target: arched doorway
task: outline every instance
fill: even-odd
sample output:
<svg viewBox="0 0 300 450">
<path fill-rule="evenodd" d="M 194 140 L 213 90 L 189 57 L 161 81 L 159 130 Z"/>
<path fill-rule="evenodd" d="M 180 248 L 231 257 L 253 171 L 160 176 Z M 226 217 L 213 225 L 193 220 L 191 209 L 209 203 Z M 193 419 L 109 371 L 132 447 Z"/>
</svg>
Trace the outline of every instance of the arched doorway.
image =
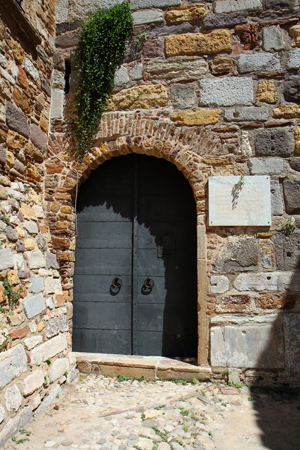
<svg viewBox="0 0 300 450">
<path fill-rule="evenodd" d="M 74 294 L 73 350 L 84 352 L 150 355 L 176 357 L 195 357 L 197 353 L 197 255 L 196 210 L 191 187 L 182 174 L 173 165 L 162 159 L 133 154 L 115 158 L 99 167 L 82 186 L 79 193 L 77 206 L 78 222 L 78 235 L 76 244 Z"/>
</svg>

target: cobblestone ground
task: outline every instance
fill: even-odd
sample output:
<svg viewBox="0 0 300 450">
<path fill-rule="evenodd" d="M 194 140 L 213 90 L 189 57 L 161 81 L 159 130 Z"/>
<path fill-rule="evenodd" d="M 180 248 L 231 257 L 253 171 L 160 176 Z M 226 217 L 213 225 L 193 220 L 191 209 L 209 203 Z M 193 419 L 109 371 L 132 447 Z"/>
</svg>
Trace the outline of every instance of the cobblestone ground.
<svg viewBox="0 0 300 450">
<path fill-rule="evenodd" d="M 35 450 L 53 449 L 62 450 L 132 450 L 137 449 L 144 450 L 230 450 L 259 449 L 284 450 L 300 450 L 300 394 L 294 391 L 257 389 L 253 390 L 245 386 L 238 389 L 215 383 L 186 384 L 161 381 L 152 382 L 133 380 L 121 381 L 117 379 L 91 375 L 81 375 L 76 383 L 66 388 L 63 395 L 57 401 L 28 424 L 25 430 L 14 437 L 15 441 L 10 441 L 5 444 L 4 449 Z"/>
</svg>

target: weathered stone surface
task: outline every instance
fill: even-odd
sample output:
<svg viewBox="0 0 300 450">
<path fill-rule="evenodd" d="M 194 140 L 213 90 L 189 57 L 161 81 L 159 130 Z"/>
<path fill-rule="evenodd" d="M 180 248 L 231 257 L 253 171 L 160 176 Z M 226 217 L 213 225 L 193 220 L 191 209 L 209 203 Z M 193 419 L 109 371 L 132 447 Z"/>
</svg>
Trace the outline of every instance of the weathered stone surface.
<svg viewBox="0 0 300 450">
<path fill-rule="evenodd" d="M 48 294 L 57 293 L 61 292 L 61 284 L 59 279 L 54 279 L 51 277 L 47 277 L 45 281 L 45 293 Z"/>
<path fill-rule="evenodd" d="M 290 51 L 289 50 L 287 62 L 286 66 L 287 70 L 299 69 L 300 65 L 300 49 L 294 49 Z"/>
<path fill-rule="evenodd" d="M 6 104 L 6 120 L 7 126 L 11 129 L 28 138 L 30 133 L 29 126 L 25 115 L 21 108 L 19 108 L 12 104 L 11 102 L 7 101 Z"/>
<path fill-rule="evenodd" d="M 275 291 L 283 292 L 287 290 L 293 291 L 297 291 L 300 287 L 299 270 L 295 270 L 293 271 L 278 272 L 254 273 L 246 273 L 238 275 L 234 283 L 235 288 L 241 291 Z"/>
<path fill-rule="evenodd" d="M 211 79 L 204 79 L 200 80 L 200 101 L 201 105 L 210 106 L 224 106 L 245 105 L 249 105 L 253 104 L 253 79 L 246 77 L 235 77 L 233 78 Z"/>
<path fill-rule="evenodd" d="M 284 314 L 284 333 L 285 355 L 285 362 L 287 367 L 292 370 L 299 371 L 300 369 L 300 336 L 299 332 L 300 326 L 300 314 Z"/>
<path fill-rule="evenodd" d="M 271 130 L 265 130 L 259 131 L 256 137 L 255 142 L 255 150 L 256 156 L 289 156 L 292 152 L 292 148 L 291 143 L 288 132 L 282 129 L 273 129 Z"/>
<path fill-rule="evenodd" d="M 222 298 L 220 303 L 216 303 L 215 308 L 215 312 L 218 313 L 238 313 L 245 312 L 249 311 L 250 307 L 250 296 L 248 295 L 230 295 Z"/>
<path fill-rule="evenodd" d="M 294 7 L 295 3 L 295 0 L 266 0 L 265 3 L 265 8 L 268 9 L 280 10 L 285 8 L 289 8 L 287 9 Z"/>
<path fill-rule="evenodd" d="M 207 15 L 208 11 L 203 4 L 199 3 L 197 4 L 192 4 L 190 5 L 177 7 L 177 8 L 172 10 L 168 10 L 165 17 L 168 22 L 173 23 L 178 23 L 186 21 L 186 22 L 195 20 L 199 20 L 203 18 Z"/>
<path fill-rule="evenodd" d="M 212 275 L 211 278 L 211 292 L 216 294 L 225 293 L 229 288 L 229 280 L 226 276 L 222 275 Z"/>
<path fill-rule="evenodd" d="M 256 25 L 252 24 L 248 24 L 246 25 L 239 25 L 235 27 L 235 32 L 240 35 L 240 39 L 243 44 L 244 44 L 243 49 L 246 50 L 253 50 L 258 44 L 257 29 Z"/>
<path fill-rule="evenodd" d="M 252 106 L 248 107 L 237 107 L 225 110 L 225 119 L 229 121 L 266 121 L 269 116 L 269 111 L 267 107 L 259 107 Z"/>
<path fill-rule="evenodd" d="M 23 345 L 19 344 L 18 345 L 0 354 L 0 389 L 4 388 L 8 383 L 16 377 L 22 374 L 27 368 L 27 357 Z"/>
<path fill-rule="evenodd" d="M 149 37 L 152 38 L 158 36 L 165 36 L 177 34 L 195 33 L 199 32 L 199 27 L 195 25 L 193 25 L 189 23 L 182 23 L 182 24 L 167 26 L 162 26 L 154 27 L 149 33 Z"/>
<path fill-rule="evenodd" d="M 0 423 L 2 423 L 5 418 L 5 409 L 1 404 L 0 406 Z"/>
<path fill-rule="evenodd" d="M 76 380 L 79 374 L 79 370 L 75 368 L 74 368 L 68 373 L 67 378 L 67 382 L 65 383 L 69 384 L 73 383 L 72 382 Z"/>
<path fill-rule="evenodd" d="M 46 264 L 45 259 L 42 252 L 38 250 L 39 251 L 25 252 L 25 256 L 28 261 L 29 268 L 32 269 L 37 269 L 43 267 L 45 267 Z"/>
<path fill-rule="evenodd" d="M 11 387 L 7 388 L 4 395 L 6 404 L 6 408 L 8 411 L 12 411 L 17 412 L 22 402 L 22 396 L 18 388 L 14 383 Z"/>
<path fill-rule="evenodd" d="M 292 158 L 289 162 L 291 168 L 296 171 L 299 172 L 300 172 L 300 158 L 295 157 L 297 158 Z"/>
<path fill-rule="evenodd" d="M 286 208 L 286 212 L 289 214 L 296 214 L 300 212 L 300 183 L 299 181 L 289 180 L 284 180 L 283 184 L 284 190 L 284 195 Z"/>
<path fill-rule="evenodd" d="M 9 336 L 10 336 L 12 340 L 21 339 L 27 336 L 29 330 L 28 329 L 26 325 L 25 327 L 24 327 L 20 329 L 10 331 Z"/>
<path fill-rule="evenodd" d="M 15 229 L 10 226 L 7 226 L 5 232 L 6 230 L 6 235 L 9 241 L 10 240 L 12 242 L 16 242 L 18 239 L 18 233 Z"/>
<path fill-rule="evenodd" d="M 216 56 L 210 64 L 210 66 L 211 70 L 214 75 L 217 75 L 229 73 L 232 70 L 233 66 L 233 59 L 230 57 L 223 56 L 221 55 Z"/>
<path fill-rule="evenodd" d="M 271 26 L 263 29 L 263 49 L 266 51 L 274 50 L 278 51 L 284 49 L 285 46 L 283 38 L 280 30 L 281 29 L 276 26 Z"/>
<path fill-rule="evenodd" d="M 26 221 L 23 223 L 23 227 L 31 234 L 38 234 L 38 228 L 36 222 L 30 221 Z"/>
<path fill-rule="evenodd" d="M 156 23 L 162 23 L 164 19 L 163 18 L 163 13 L 160 9 L 157 9 L 153 10 L 142 10 L 131 13 L 134 20 L 134 24 L 137 25 Z"/>
<path fill-rule="evenodd" d="M 300 118 L 300 107 L 297 105 L 281 105 L 273 110 L 273 117 L 278 118 Z"/>
<path fill-rule="evenodd" d="M 160 84 L 155 85 L 145 85 L 128 89 L 125 89 L 114 95 L 112 97 L 107 103 L 106 108 L 107 111 L 114 111 L 120 109 L 128 109 L 147 108 L 151 108 L 161 106 L 166 106 L 168 97 L 166 88 Z"/>
<path fill-rule="evenodd" d="M 257 242 L 255 238 L 241 237 L 243 238 L 236 238 L 224 244 L 220 249 L 217 255 L 213 265 L 213 271 L 220 273 L 234 273 L 237 271 L 246 271 L 253 270 L 257 268 L 258 261 L 259 247 Z"/>
<path fill-rule="evenodd" d="M 55 307 L 59 307 L 65 304 L 65 299 L 63 294 L 55 294 L 53 298 L 54 303 Z"/>
<path fill-rule="evenodd" d="M 50 356 L 50 358 L 61 352 L 67 348 L 67 342 L 65 334 L 61 334 L 36 347 L 32 350 L 31 355 L 32 364 L 40 365 L 42 361 L 46 361 Z"/>
<path fill-rule="evenodd" d="M 269 158 L 264 160 L 256 158 L 250 158 L 248 162 L 248 165 L 250 170 L 250 174 L 253 175 L 279 175 L 283 173 L 283 161 L 279 158 Z"/>
<path fill-rule="evenodd" d="M 181 0 L 132 0 L 131 3 L 131 10 L 135 10 L 149 8 L 163 8 L 168 7 L 177 6 L 181 4 Z"/>
<path fill-rule="evenodd" d="M 87 17 L 91 14 L 95 14 L 100 9 L 106 11 L 111 8 L 114 4 L 121 3 L 123 0 L 93 0 L 92 2 L 89 0 L 82 0 L 79 2 L 76 0 L 69 0 L 69 9 L 68 20 L 73 21 L 77 19 L 82 20 Z"/>
<path fill-rule="evenodd" d="M 43 280 L 40 276 L 36 275 L 32 276 L 31 285 L 29 289 L 29 292 L 38 293 L 43 291 L 44 289 L 44 284 Z"/>
<path fill-rule="evenodd" d="M 259 0 L 223 0 L 221 1 L 216 1 L 214 5 L 214 9 L 215 13 L 219 14 L 226 13 L 231 13 L 233 12 L 246 10 L 250 11 L 254 11 L 263 9 L 262 4 Z"/>
<path fill-rule="evenodd" d="M 31 60 L 25 57 L 24 62 L 24 68 L 28 75 L 29 74 L 33 79 L 33 80 L 38 81 L 39 79 L 39 72 L 35 66 L 31 61 Z"/>
<path fill-rule="evenodd" d="M 2 430 L 0 433 L 0 447 L 3 447 L 4 443 L 20 430 L 18 429 L 24 428 L 31 419 L 32 417 L 32 411 L 30 407 L 26 407 L 20 411 L 17 415 L 8 421 L 6 425 Z"/>
<path fill-rule="evenodd" d="M 237 25 L 247 23 L 248 19 L 247 14 L 243 14 L 240 13 L 236 14 L 222 16 L 206 17 L 205 17 L 203 21 L 203 27 L 208 30 L 211 29 L 232 27 Z"/>
<path fill-rule="evenodd" d="M 144 58 L 154 58 L 163 57 L 164 55 L 164 42 L 162 38 L 158 38 L 156 39 L 149 39 L 144 43 L 143 48 L 143 54 Z"/>
<path fill-rule="evenodd" d="M 40 370 L 35 370 L 35 371 L 25 378 L 23 382 L 23 393 L 24 397 L 26 397 L 42 386 L 44 381 L 44 376 L 42 371 Z"/>
<path fill-rule="evenodd" d="M 62 90 L 53 89 L 52 92 L 51 103 L 51 107 L 50 114 L 51 118 L 62 118 L 63 116 L 63 109 L 64 95 L 64 91 Z"/>
<path fill-rule="evenodd" d="M 264 309 L 290 309 L 294 306 L 297 299 L 297 295 L 285 294 L 260 294 L 262 295 L 258 295 L 255 299 L 255 303 L 257 307 Z"/>
<path fill-rule="evenodd" d="M 300 153 L 300 124 L 298 124 L 297 128 L 296 128 L 294 136 L 295 140 L 295 153 Z"/>
<path fill-rule="evenodd" d="M 7 189 L 0 185 L 0 200 L 6 200 L 8 197 L 8 193 Z"/>
<path fill-rule="evenodd" d="M 31 220 L 35 220 L 37 219 L 36 216 L 34 209 L 30 206 L 25 203 L 21 203 L 21 212 L 24 220 L 25 219 Z M 24 221 L 23 219 L 22 222 Z"/>
<path fill-rule="evenodd" d="M 195 85 L 175 84 L 170 87 L 169 93 L 170 97 L 173 107 L 178 108 L 187 108 L 191 107 L 195 105 L 196 96 Z"/>
<path fill-rule="evenodd" d="M 43 133 L 39 126 L 38 126 L 35 124 L 31 124 L 30 127 L 30 138 L 33 144 L 37 147 L 42 151 L 45 151 L 47 144 L 47 137 L 45 133 Z"/>
<path fill-rule="evenodd" d="M 291 43 L 291 46 L 294 47 L 299 47 L 300 43 L 300 28 L 299 24 L 292 26 L 289 30 L 289 34 L 294 38 Z"/>
<path fill-rule="evenodd" d="M 43 337 L 40 335 L 36 335 L 38 336 L 33 336 L 28 338 L 24 340 L 24 342 L 26 349 L 30 350 L 43 341 Z"/>
<path fill-rule="evenodd" d="M 56 254 L 50 252 L 46 252 L 46 264 L 48 268 L 59 269 L 59 267 L 58 262 L 57 264 Z"/>
<path fill-rule="evenodd" d="M 158 58 L 149 62 L 145 63 L 145 72 L 148 79 L 160 79 L 176 81 L 188 81 L 197 80 L 202 77 L 208 73 L 208 66 L 206 61 L 199 58 L 191 57 L 185 56 L 187 57 L 173 57 L 166 59 L 168 60 Z"/>
<path fill-rule="evenodd" d="M 5 270 L 13 267 L 14 265 L 12 253 L 10 249 L 6 248 L 7 249 L 0 249 L 0 270 Z"/>
<path fill-rule="evenodd" d="M 122 66 L 116 71 L 114 79 L 114 86 L 116 87 L 121 86 L 125 86 L 130 80 L 128 73 L 128 69 L 126 67 Z"/>
<path fill-rule="evenodd" d="M 58 358 L 53 364 L 51 368 L 49 376 L 50 382 L 52 382 L 60 378 L 64 373 L 69 371 L 69 362 L 67 358 Z"/>
<path fill-rule="evenodd" d="M 284 214 L 283 213 L 283 202 L 281 194 L 281 190 L 280 185 L 278 180 L 272 180 L 270 181 L 271 201 L 271 211 L 273 216 L 280 215 Z"/>
<path fill-rule="evenodd" d="M 21 279 L 26 279 L 30 277 L 31 275 L 30 271 L 24 270 L 19 270 L 18 273 L 18 277 Z"/>
<path fill-rule="evenodd" d="M 39 413 L 48 406 L 60 395 L 62 390 L 60 386 L 60 384 L 53 389 L 47 397 L 45 397 L 43 401 L 36 411 L 37 415 Z"/>
<path fill-rule="evenodd" d="M 283 91 L 284 99 L 288 102 L 300 103 L 300 77 L 298 76 L 290 76 L 287 81 L 286 80 L 283 84 Z"/>
<path fill-rule="evenodd" d="M 23 301 L 23 306 L 27 316 L 29 319 L 39 314 L 46 309 L 45 299 L 44 298 L 42 294 L 38 294 L 36 295 L 28 298 Z"/>
<path fill-rule="evenodd" d="M 174 113 L 171 119 L 176 122 L 180 125 L 189 125 L 187 126 L 201 125 L 214 124 L 218 122 L 222 111 L 219 109 L 214 110 L 202 109 L 198 109 L 195 111 L 190 110 L 184 111 L 179 111 Z"/>
<path fill-rule="evenodd" d="M 46 324 L 46 334 L 48 338 L 50 338 L 54 336 L 59 334 L 61 332 L 65 332 L 69 330 L 68 320 L 67 316 L 62 316 L 64 317 L 53 318 L 55 319 L 50 319 Z"/>
<path fill-rule="evenodd" d="M 59 23 L 64 22 L 68 20 L 68 11 L 69 13 L 68 4 L 68 0 L 58 0 L 56 3 L 56 21 Z"/>
<path fill-rule="evenodd" d="M 79 39 L 79 34 L 76 30 L 75 32 L 72 32 L 56 36 L 55 43 L 57 48 L 61 48 L 65 49 L 69 47 L 73 47 L 77 46 Z"/>
<path fill-rule="evenodd" d="M 172 56 L 185 55 L 208 54 L 224 52 L 231 52 L 232 50 L 230 35 L 228 30 L 214 30 L 207 34 L 192 34 L 168 36 L 165 39 L 165 50 L 168 57 Z"/>
<path fill-rule="evenodd" d="M 281 67 L 279 58 L 276 54 L 270 53 L 255 53 L 253 54 L 243 54 L 239 56 L 237 60 L 238 67 L 239 73 L 260 72 L 266 73 L 273 72 L 277 72 L 281 70 Z"/>
<path fill-rule="evenodd" d="M 211 346 L 210 350 L 211 354 L 210 353 L 211 365 L 214 366 L 226 366 L 227 368 L 227 360 L 225 350 L 225 343 L 224 338 L 223 331 L 221 327 L 212 327 L 211 330 Z"/>
<path fill-rule="evenodd" d="M 300 268 L 300 234 L 285 235 L 284 233 L 277 233 L 274 238 L 275 246 L 276 264 L 278 270 L 291 270 Z"/>
</svg>

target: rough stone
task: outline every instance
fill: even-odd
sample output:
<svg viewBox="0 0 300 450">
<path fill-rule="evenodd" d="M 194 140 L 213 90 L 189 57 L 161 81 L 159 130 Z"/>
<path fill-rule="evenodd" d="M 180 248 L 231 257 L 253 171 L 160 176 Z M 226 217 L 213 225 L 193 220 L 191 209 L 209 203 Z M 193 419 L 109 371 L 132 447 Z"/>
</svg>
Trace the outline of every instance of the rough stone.
<svg viewBox="0 0 300 450">
<path fill-rule="evenodd" d="M 198 34 L 192 34 L 168 36 L 165 39 L 165 49 L 167 57 L 173 56 L 184 55 L 209 54 L 224 52 L 231 52 L 232 50 L 230 35 L 228 30 L 214 30 L 206 34 L 196 33 Z"/>
<path fill-rule="evenodd" d="M 216 1 L 214 5 L 214 11 L 216 14 L 229 13 L 246 10 L 249 11 L 263 10 L 262 3 L 258 0 L 229 0 L 227 1 L 223 0 L 221 1 Z"/>
<path fill-rule="evenodd" d="M 40 276 L 36 275 L 32 276 L 31 285 L 29 289 L 29 292 L 38 293 L 43 291 L 44 289 L 44 284 L 43 280 Z"/>
<path fill-rule="evenodd" d="M 292 26 L 289 30 L 289 34 L 294 38 L 291 43 L 291 46 L 294 47 L 299 47 L 300 43 L 300 37 L 299 39 L 300 33 L 300 28 L 299 24 Z"/>
<path fill-rule="evenodd" d="M 189 126 L 200 125 L 214 124 L 218 122 L 222 111 L 220 109 L 214 110 L 201 109 L 197 109 L 196 111 L 189 110 L 185 111 L 179 111 L 174 113 L 171 119 L 176 122 L 180 125 L 185 125 Z"/>
<path fill-rule="evenodd" d="M 241 237 L 243 238 L 236 238 L 224 244 L 220 249 L 217 255 L 213 265 L 213 271 L 220 273 L 234 273 L 237 271 L 247 271 L 252 270 L 257 268 L 258 262 L 258 257 L 259 249 L 258 244 L 255 238 Z"/>
<path fill-rule="evenodd" d="M 38 228 L 36 222 L 30 221 L 26 221 L 23 223 L 23 227 L 29 232 L 27 233 L 34 234 L 38 234 Z"/>
<path fill-rule="evenodd" d="M 280 10 L 285 8 L 289 9 L 295 6 L 295 0 L 266 0 L 265 3 L 265 8 L 267 9 Z"/>
<path fill-rule="evenodd" d="M 7 126 L 11 129 L 28 138 L 30 133 L 30 131 L 28 123 L 25 115 L 21 108 L 19 108 L 12 104 L 11 102 L 7 101 L 6 104 L 6 120 Z"/>
<path fill-rule="evenodd" d="M 11 387 L 7 388 L 5 393 L 4 395 L 6 404 L 6 408 L 8 411 L 12 411 L 17 412 L 22 402 L 22 396 L 18 388 L 14 383 Z"/>
<path fill-rule="evenodd" d="M 5 417 L 5 409 L 1 404 L 0 407 L 0 423 L 2 423 L 4 421 Z"/>
<path fill-rule="evenodd" d="M 46 150 L 47 142 L 47 137 L 45 133 L 44 134 L 38 125 L 32 123 L 30 126 L 30 136 L 32 143 L 42 151 L 44 151 Z"/>
<path fill-rule="evenodd" d="M 62 390 L 60 386 L 58 385 L 53 389 L 47 397 L 45 397 L 43 401 L 36 411 L 37 414 L 41 412 L 47 407 L 60 395 Z"/>
<path fill-rule="evenodd" d="M 48 268 L 59 269 L 59 266 L 57 262 L 56 256 L 57 255 L 50 252 L 46 252 L 46 264 Z"/>
<path fill-rule="evenodd" d="M 298 76 L 290 76 L 283 84 L 283 91 L 284 99 L 288 102 L 299 103 L 300 101 L 300 77 Z"/>
<path fill-rule="evenodd" d="M 297 295 L 285 294 L 260 294 L 262 295 L 258 295 L 255 299 L 255 303 L 257 307 L 264 309 L 289 309 L 293 307 L 294 306 L 297 299 Z"/>
<path fill-rule="evenodd" d="M 28 329 L 26 325 L 25 327 L 24 327 L 20 329 L 10 331 L 9 336 L 10 336 L 12 340 L 21 339 L 22 339 L 27 336 L 28 332 Z"/>
<path fill-rule="evenodd" d="M 299 332 L 300 322 L 300 314 L 284 314 L 284 333 L 285 355 L 285 362 L 287 367 L 292 370 L 299 371 L 300 369 L 300 336 Z"/>
<path fill-rule="evenodd" d="M 255 152 L 256 156 L 289 156 L 292 152 L 292 148 L 288 132 L 282 129 L 274 129 L 270 130 L 265 130 L 259 131 L 256 137 L 255 142 Z"/>
<path fill-rule="evenodd" d="M 38 81 L 39 79 L 39 72 L 32 62 L 27 58 L 25 56 L 24 64 L 24 68 L 28 75 L 29 74 L 33 79 L 33 80 Z"/>
<path fill-rule="evenodd" d="M 27 367 L 27 356 L 24 349 L 23 345 L 19 344 L 18 345 L 0 354 L 0 389 L 4 388 L 8 383 L 21 374 L 26 371 Z"/>
<path fill-rule="evenodd" d="M 155 38 L 157 39 L 149 39 L 144 43 L 143 48 L 143 55 L 146 59 L 162 57 L 164 56 L 164 43 L 163 39 L 159 38 Z"/>
<path fill-rule="evenodd" d="M 5 427 L 1 430 L 0 435 L 0 447 L 3 447 L 4 443 L 20 430 L 18 429 L 24 428 L 31 419 L 32 417 L 32 411 L 30 407 L 26 407 L 20 411 L 16 416 L 8 420 L 8 421 Z"/>
<path fill-rule="evenodd" d="M 36 316 L 37 315 L 44 311 L 46 308 L 45 300 L 42 294 L 38 294 L 31 297 L 26 298 L 23 302 L 23 306 L 27 316 L 29 319 Z"/>
<path fill-rule="evenodd" d="M 173 23 L 187 22 L 195 20 L 199 20 L 203 18 L 207 15 L 208 11 L 203 4 L 192 4 L 190 5 L 177 7 L 176 9 L 168 10 L 165 17 L 168 22 Z"/>
<path fill-rule="evenodd" d="M 46 263 L 45 259 L 42 252 L 38 250 L 39 251 L 25 252 L 25 256 L 27 260 L 28 258 L 28 264 L 30 269 L 37 269 L 43 267 L 45 267 Z"/>
<path fill-rule="evenodd" d="M 215 308 L 215 312 L 218 313 L 238 313 L 245 312 L 249 311 L 250 307 L 250 296 L 248 295 L 231 295 L 224 297 L 221 299 L 221 303 L 216 303 Z"/>
<path fill-rule="evenodd" d="M 300 118 L 300 107 L 297 105 L 283 105 L 279 106 L 273 110 L 273 117 L 278 118 Z"/>
<path fill-rule="evenodd" d="M 275 245 L 275 249 L 276 261 L 277 269 L 285 271 L 288 270 L 299 269 L 300 267 L 299 253 L 300 247 L 300 234 L 285 235 L 284 233 L 277 233 L 274 238 Z"/>
<path fill-rule="evenodd" d="M 271 212 L 273 216 L 280 215 L 282 215 L 284 211 L 283 210 L 283 202 L 281 194 L 281 190 L 280 185 L 278 180 L 272 180 L 270 181 L 271 201 Z"/>
<path fill-rule="evenodd" d="M 160 84 L 154 85 L 146 85 L 135 87 L 129 89 L 125 89 L 114 95 L 112 97 L 107 103 L 106 108 L 107 111 L 114 111 L 120 109 L 130 109 L 147 108 L 151 108 L 161 106 L 166 106 L 168 97 L 166 88 Z"/>
<path fill-rule="evenodd" d="M 62 316 L 64 317 L 53 318 L 55 319 L 50 319 L 46 324 L 46 332 L 47 338 L 50 338 L 54 336 L 59 334 L 61 332 L 65 332 L 69 330 L 68 319 L 66 316 Z"/>
<path fill-rule="evenodd" d="M 61 292 L 61 287 L 60 280 L 58 279 L 54 279 L 51 277 L 47 277 L 45 281 L 45 293 L 48 294 L 57 293 Z"/>
<path fill-rule="evenodd" d="M 287 62 L 286 66 L 287 70 L 299 69 L 300 65 L 300 49 L 294 49 L 290 51 L 289 50 Z"/>
<path fill-rule="evenodd" d="M 210 353 L 211 365 L 214 366 L 226 366 L 227 368 L 227 360 L 225 350 L 225 343 L 224 338 L 223 331 L 221 327 L 212 327 L 211 332 L 211 346 L 210 350 L 211 354 Z"/>
<path fill-rule="evenodd" d="M 154 10 L 143 10 L 137 11 L 132 13 L 133 20 L 135 25 L 149 24 L 156 23 L 162 23 L 164 19 L 163 18 L 163 13 L 160 9 L 156 9 Z"/>
<path fill-rule="evenodd" d="M 31 355 L 32 364 L 40 365 L 42 361 L 46 361 L 50 356 L 50 359 L 67 348 L 67 340 L 65 334 L 61 334 L 36 347 L 32 350 Z"/>
<path fill-rule="evenodd" d="M 199 27 L 195 25 L 193 25 L 189 23 L 180 23 L 182 24 L 167 26 L 160 26 L 152 28 L 149 33 L 149 37 L 151 38 L 159 36 L 165 36 L 177 34 L 195 33 L 199 32 Z"/>
<path fill-rule="evenodd" d="M 131 79 L 134 80 L 139 80 L 143 78 L 143 64 L 139 63 L 137 64 L 135 64 L 131 69 L 130 67 L 129 74 Z"/>
<path fill-rule="evenodd" d="M 14 265 L 12 253 L 10 249 L 6 248 L 7 249 L 0 249 L 0 270 L 5 270 L 13 267 Z"/>
<path fill-rule="evenodd" d="M 229 288 L 229 280 L 226 276 L 222 275 L 212 275 L 211 278 L 211 292 L 216 294 L 225 293 Z"/>
<path fill-rule="evenodd" d="M 268 52 L 268 51 L 273 50 L 278 51 L 284 49 L 285 46 L 283 38 L 280 30 L 281 29 L 276 26 L 272 26 L 264 28 L 263 29 L 263 49 Z"/>
<path fill-rule="evenodd" d="M 265 273 L 247 273 L 238 275 L 234 283 L 235 288 L 240 291 L 252 291 L 252 290 L 260 292 L 261 291 L 275 291 L 279 288 L 277 287 L 282 284 L 282 289 L 288 284 L 290 280 L 285 273 L 281 272 L 281 279 L 278 272 L 267 272 Z"/>
<path fill-rule="evenodd" d="M 250 158 L 248 162 L 248 165 L 250 170 L 250 174 L 253 175 L 279 175 L 283 173 L 283 161 L 279 158 L 269 158 L 264 160 L 256 158 Z"/>
<path fill-rule="evenodd" d="M 33 336 L 28 338 L 24 340 L 24 344 L 26 348 L 26 349 L 30 350 L 43 341 L 43 337 L 40 335 L 36 335 L 38 336 Z"/>
<path fill-rule="evenodd" d="M 24 397 L 26 397 L 31 394 L 42 386 L 44 381 L 44 376 L 42 371 L 40 370 L 35 370 L 35 371 L 25 378 L 23 382 L 23 393 Z"/>
<path fill-rule="evenodd" d="M 68 20 L 68 15 L 69 11 L 68 4 L 68 0 L 60 0 L 56 2 L 56 19 L 57 23 L 59 23 L 64 22 Z"/>
<path fill-rule="evenodd" d="M 176 81 L 188 81 L 197 80 L 202 77 L 208 73 L 208 67 L 207 62 L 202 59 L 193 57 L 171 57 L 166 60 L 158 58 L 148 62 L 145 65 L 145 72 L 148 79 L 160 79 Z"/>
<path fill-rule="evenodd" d="M 36 216 L 34 209 L 25 203 L 22 203 L 21 206 L 21 213 L 24 219 L 32 220 L 36 220 L 37 219 Z M 23 220 L 22 221 L 23 223 Z"/>
<path fill-rule="evenodd" d="M 247 14 L 243 14 L 239 13 L 237 14 L 227 15 L 223 16 L 205 17 L 203 21 L 203 28 L 207 30 L 219 28 L 226 28 L 233 27 L 237 25 L 247 23 L 248 19 Z"/>
<path fill-rule="evenodd" d="M 163 8 L 182 5 L 181 4 L 181 0 L 132 0 L 131 3 L 131 10 L 136 10 L 148 8 Z"/>
<path fill-rule="evenodd" d="M 296 128 L 294 136 L 295 140 L 295 153 L 300 153 L 300 124 L 298 124 L 297 128 Z"/>
<path fill-rule="evenodd" d="M 268 73 L 272 72 L 272 73 L 280 71 L 281 67 L 279 58 L 277 54 L 269 53 L 257 53 L 253 54 L 243 54 L 239 56 L 237 60 L 238 68 L 239 72 L 242 73 L 257 72 Z"/>
<path fill-rule="evenodd" d="M 129 83 L 130 79 L 128 74 L 128 70 L 126 67 L 122 66 L 116 71 L 114 79 L 114 86 L 118 87 L 119 86 L 123 86 Z"/>
<path fill-rule="evenodd" d="M 259 107 L 251 106 L 249 107 L 237 107 L 225 110 L 224 116 L 226 120 L 231 121 L 266 121 L 269 116 L 269 111 L 267 107 Z"/>
<path fill-rule="evenodd" d="M 174 108 L 187 108 L 191 107 L 195 105 L 196 97 L 195 85 L 177 84 L 173 84 L 175 85 L 170 86 L 169 95 L 170 95 L 170 99 Z"/>
<path fill-rule="evenodd" d="M 253 50 L 258 44 L 257 29 L 256 25 L 252 24 L 247 24 L 249 25 L 239 25 L 235 27 L 235 32 L 240 35 L 240 39 L 243 44 L 244 44 L 243 49 L 246 50 Z"/>
<path fill-rule="evenodd" d="M 300 172 L 300 158 L 299 158 L 295 157 L 297 158 L 293 158 L 288 162 L 290 163 L 290 167 L 294 170 L 298 172 Z"/>
<path fill-rule="evenodd" d="M 64 373 L 69 371 L 69 362 L 67 358 L 58 358 L 53 364 L 51 368 L 49 376 L 50 382 L 52 382 L 60 378 Z"/>
<path fill-rule="evenodd" d="M 26 270 L 21 270 L 19 271 L 18 272 L 18 277 L 21 279 L 26 279 L 30 277 L 31 275 L 30 271 Z"/>
<path fill-rule="evenodd" d="M 210 64 L 210 66 L 211 70 L 214 75 L 226 74 L 231 72 L 234 63 L 232 58 L 220 55 L 216 56 Z"/>
<path fill-rule="evenodd" d="M 201 105 L 210 106 L 224 106 L 247 105 L 253 105 L 253 79 L 246 77 L 235 77 L 233 78 L 211 79 L 204 79 L 200 80 L 200 101 Z"/>
<path fill-rule="evenodd" d="M 25 238 L 23 244 L 24 246 L 25 244 L 25 248 L 27 251 L 31 251 L 36 249 L 36 241 L 34 239 L 30 238 Z"/>
<path fill-rule="evenodd" d="M 10 226 L 7 226 L 5 232 L 6 230 L 6 235 L 9 241 L 10 240 L 12 242 L 16 242 L 18 239 L 18 233 L 15 229 Z"/>
</svg>

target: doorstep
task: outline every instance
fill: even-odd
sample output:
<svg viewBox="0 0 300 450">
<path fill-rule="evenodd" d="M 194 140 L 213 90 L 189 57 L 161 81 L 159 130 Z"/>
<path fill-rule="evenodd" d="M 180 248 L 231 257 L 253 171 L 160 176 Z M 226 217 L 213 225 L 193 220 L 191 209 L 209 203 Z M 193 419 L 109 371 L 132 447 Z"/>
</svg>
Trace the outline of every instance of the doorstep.
<svg viewBox="0 0 300 450">
<path fill-rule="evenodd" d="M 122 375 L 134 378 L 139 378 L 144 376 L 145 379 L 153 379 L 158 378 L 162 380 L 182 380 L 190 382 L 195 378 L 200 381 L 208 381 L 212 374 L 211 368 L 207 366 L 197 366 L 184 362 L 169 358 L 152 356 L 120 355 L 91 353 L 73 352 L 76 358 L 78 370 L 83 373 L 89 373 L 100 374 L 106 376 L 114 377 Z"/>
</svg>

